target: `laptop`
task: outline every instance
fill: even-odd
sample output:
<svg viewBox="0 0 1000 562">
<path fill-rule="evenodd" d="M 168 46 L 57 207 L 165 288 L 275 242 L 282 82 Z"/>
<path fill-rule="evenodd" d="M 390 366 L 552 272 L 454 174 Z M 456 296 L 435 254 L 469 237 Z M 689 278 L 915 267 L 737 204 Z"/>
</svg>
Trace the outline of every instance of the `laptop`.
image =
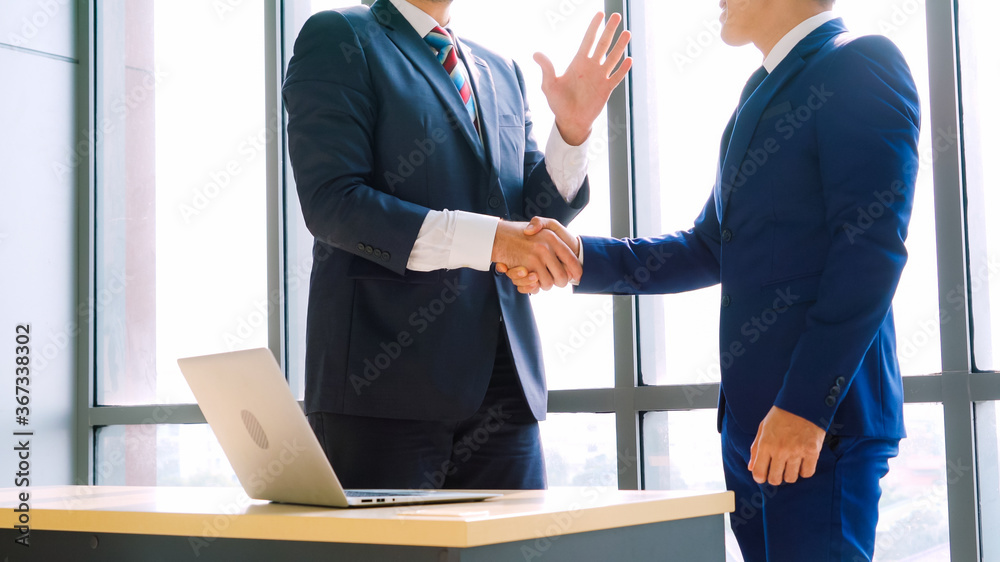
<svg viewBox="0 0 1000 562">
<path fill-rule="evenodd" d="M 251 498 L 284 503 L 334 507 L 370 507 L 392 505 L 478 501 L 501 496 L 497 494 L 427 490 L 344 490 L 340 483 L 272 354 L 267 348 L 179 359 L 178 363 L 208 423 L 215 434 L 245 491 Z"/>
</svg>

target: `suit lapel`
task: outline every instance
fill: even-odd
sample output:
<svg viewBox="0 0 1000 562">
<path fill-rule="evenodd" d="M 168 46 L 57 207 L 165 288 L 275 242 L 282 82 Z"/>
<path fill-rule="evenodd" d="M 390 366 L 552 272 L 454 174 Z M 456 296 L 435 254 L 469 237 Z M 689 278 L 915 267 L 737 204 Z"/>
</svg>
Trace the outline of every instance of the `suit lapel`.
<svg viewBox="0 0 1000 562">
<path fill-rule="evenodd" d="M 468 115 L 457 88 L 427 44 L 388 0 L 378 0 L 372 7 L 375 18 L 384 28 L 387 36 L 428 81 L 452 119 L 460 130 L 479 160 L 486 166 L 487 160 L 483 145 Z"/>
<path fill-rule="evenodd" d="M 824 24 L 800 42 L 762 83 L 730 121 L 733 133 L 727 146 L 720 146 L 721 159 L 718 178 L 716 183 L 717 189 L 716 205 L 720 222 L 724 216 L 731 193 L 750 178 L 741 177 L 740 168 L 743 164 L 746 154 L 762 115 L 775 95 L 806 66 L 807 60 L 833 37 L 847 30 L 839 18 Z"/>
<path fill-rule="evenodd" d="M 472 86 L 479 110 L 480 127 L 490 165 L 488 169 L 492 175 L 498 174 L 500 164 L 499 159 L 499 120 L 495 86 L 490 68 L 484 60 L 475 55 L 468 45 L 459 40 L 461 57 L 466 61 L 469 69 Z"/>
</svg>

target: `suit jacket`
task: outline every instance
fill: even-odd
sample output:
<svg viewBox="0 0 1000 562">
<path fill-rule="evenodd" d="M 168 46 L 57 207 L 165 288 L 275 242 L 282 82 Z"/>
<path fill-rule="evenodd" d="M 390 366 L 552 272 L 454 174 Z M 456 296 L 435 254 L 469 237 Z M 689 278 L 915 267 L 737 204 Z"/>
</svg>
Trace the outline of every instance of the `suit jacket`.
<svg viewBox="0 0 1000 562">
<path fill-rule="evenodd" d="M 523 391 L 536 418 L 545 419 L 547 396 L 539 340 L 529 301 L 493 271 L 456 270 L 419 273 L 405 269 L 417 234 L 429 210 L 462 210 L 523 221 L 537 214 L 569 222 L 590 198 L 587 183 L 568 205 L 554 186 L 534 138 L 523 78 L 517 64 L 470 41 L 459 42 L 479 105 L 482 133 L 481 142 L 458 92 L 431 49 L 388 0 L 380 0 L 373 5 L 319 13 L 308 20 L 298 36 L 282 90 L 288 117 L 288 146 L 305 222 L 315 239 L 307 319 L 306 408 L 309 413 L 318 411 L 400 419 L 453 420 L 469 417 L 480 405 L 490 379 L 502 315 Z"/>
<path fill-rule="evenodd" d="M 840 19 L 825 23 L 797 45 L 738 110 L 724 135 L 715 189 L 691 230 L 650 239 L 626 240 L 584 238 L 584 273 L 578 290 L 591 293 L 644 294 L 681 292 L 721 283 L 720 355 L 722 371 L 719 418 L 728 410 L 742 429 L 752 434 L 773 405 L 841 435 L 899 438 L 904 436 L 902 383 L 898 365 L 891 303 L 908 253 L 904 247 L 918 166 L 919 106 L 915 85 L 900 51 L 884 36 L 850 37 Z"/>
</svg>

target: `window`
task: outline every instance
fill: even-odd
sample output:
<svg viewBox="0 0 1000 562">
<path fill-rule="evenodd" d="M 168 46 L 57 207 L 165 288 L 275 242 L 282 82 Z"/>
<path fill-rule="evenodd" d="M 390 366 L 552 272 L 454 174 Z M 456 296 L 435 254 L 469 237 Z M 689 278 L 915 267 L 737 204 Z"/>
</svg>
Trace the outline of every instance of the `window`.
<svg viewBox="0 0 1000 562">
<path fill-rule="evenodd" d="M 546 467 L 547 482 L 550 487 L 573 486 L 598 487 L 618 487 L 615 424 L 614 414 L 550 414 L 547 420 L 540 424 Z"/>
<path fill-rule="evenodd" d="M 209 3 L 196 4 L 146 0 L 131 2 L 98 2 L 97 83 L 97 167 L 96 266 L 99 301 L 96 317 L 97 404 L 117 405 L 194 402 L 175 361 L 181 357 L 267 346 L 267 316 L 276 304 L 267 300 L 264 154 L 269 131 L 264 122 L 263 11 L 250 4 L 219 12 Z"/>
<path fill-rule="evenodd" d="M 176 424 L 145 424 L 141 425 L 121 425 L 98 428 L 95 441 L 95 483 L 101 485 L 211 486 L 239 486 L 239 481 L 211 429 L 205 424 L 180 425 Z"/>
<path fill-rule="evenodd" d="M 706 410 L 657 412 L 647 412 L 642 416 L 644 490 L 711 490 L 726 489 L 721 450 L 721 437 L 716 428 L 717 410 Z M 726 515 L 726 544 L 727 562 L 738 562 L 743 560 L 738 544 L 730 526 L 730 516 Z M 736 506 L 738 516 L 741 506 Z"/>
<path fill-rule="evenodd" d="M 360 0 L 296 0 L 178 5 L 166 0 L 95 1 L 92 30 L 84 16 L 78 24 L 95 46 L 97 60 L 80 62 L 79 80 L 97 85 L 92 110 L 95 214 L 91 218 L 96 238 L 92 254 L 93 350 L 79 365 L 80 377 L 93 375 L 93 393 L 79 399 L 90 408 L 91 425 L 77 429 L 77 441 L 94 440 L 94 455 L 76 469 L 77 481 L 129 485 L 236 485 L 235 476 L 175 366 L 178 357 L 269 345 L 280 348 L 293 393 L 302 398 L 306 305 L 313 239 L 304 226 L 287 157 L 281 184 L 265 168 L 265 161 L 278 161 L 284 124 L 265 122 L 281 76 L 263 62 L 290 58 L 295 37 L 305 20 L 316 11 L 359 4 Z M 840 1 L 835 9 L 854 33 L 885 33 L 903 50 L 915 76 L 922 100 L 921 170 L 907 245 L 911 255 L 895 299 L 898 353 L 906 381 L 908 434 L 883 484 L 876 557 L 881 560 L 997 558 L 1000 547 L 991 530 L 1000 526 L 1000 428 L 995 411 L 1000 398 L 995 371 L 1000 336 L 997 297 L 1000 280 L 997 171 L 988 158 L 1000 149 L 993 132 L 1000 116 L 988 96 L 1000 83 L 989 25 L 999 15 L 990 2 Z M 689 228 L 710 193 L 720 136 L 745 80 L 761 61 L 754 48 L 727 48 L 718 36 L 718 8 L 694 3 L 611 0 L 547 2 L 482 0 L 454 4 L 454 31 L 514 58 L 524 71 L 538 142 L 543 148 L 552 124 L 532 53 L 544 51 L 561 70 L 570 60 L 594 11 L 625 11 L 635 37 L 631 49 L 636 61 L 628 94 L 616 96 L 596 125 L 590 148 L 591 204 L 571 226 L 577 233 L 654 235 Z M 565 290 L 531 298 L 541 331 L 551 393 L 549 419 L 541 425 L 550 485 L 688 489 L 724 487 L 719 438 L 715 430 L 714 394 L 719 380 L 717 287 L 687 294 L 637 299 L 575 296 Z M 965 349 L 941 354 L 941 342 L 969 342 L 976 364 L 967 366 Z M 283 276 L 285 299 L 269 298 L 268 280 Z M 966 210 L 966 223 L 934 208 L 935 202 Z M 960 53 L 959 81 L 952 87 L 951 54 Z M 968 453 L 975 459 L 979 479 L 968 478 Z M 284 219 L 282 233 L 266 225 L 278 214 Z M 268 341 L 283 321 L 285 342 Z M 631 217 L 611 214 L 611 207 L 634 210 Z M 533 40 L 510 40 L 512 27 Z M 979 493 L 979 506 L 963 505 L 973 492 Z M 741 559 L 730 538 L 728 560 Z M 952 102 L 960 102 L 962 121 L 955 120 Z M 280 245 L 283 262 L 267 258 Z M 974 405 L 974 418 L 954 414 Z M 613 356 L 632 345 L 636 356 Z M 972 330 L 960 313 L 969 305 Z M 630 155 L 627 173 L 617 156 Z M 270 41 L 279 21 L 282 37 Z"/>
<path fill-rule="evenodd" d="M 876 537 L 875 560 L 925 560 L 946 561 L 950 559 L 947 491 L 948 479 L 959 477 L 946 461 L 942 404 L 907 404 L 904 411 L 908 437 L 901 441 L 899 457 L 891 460 L 889 473 L 881 482 L 882 496 L 879 506 L 879 520 Z"/>
<path fill-rule="evenodd" d="M 962 59 L 962 103 L 966 158 L 966 179 L 969 202 L 967 206 L 971 265 L 969 283 L 973 298 L 974 344 L 976 367 L 982 370 L 1000 370 L 1000 244 L 1000 225 L 995 217 L 1000 216 L 1000 170 L 993 158 L 1000 150 L 1000 141 L 995 132 L 1000 123 L 1000 112 L 990 94 L 1000 88 L 1000 59 L 993 45 L 992 31 L 987 22 L 1000 16 L 1000 6 L 990 2 L 967 2 L 962 4 L 959 21 Z"/>
<path fill-rule="evenodd" d="M 975 408 L 977 427 L 977 445 L 979 477 L 979 497 L 982 514 L 981 524 L 984 560 L 992 560 L 1000 557 L 1000 537 L 997 533 L 988 531 L 1000 528 L 1000 452 L 1000 419 L 998 415 L 999 401 L 978 403 Z"/>
<path fill-rule="evenodd" d="M 512 58 L 524 73 L 536 140 L 543 151 L 555 120 L 541 91 L 541 72 L 532 58 L 536 51 L 544 52 L 553 62 L 558 72 L 563 71 L 576 52 L 593 15 L 605 8 L 601 0 L 579 0 L 572 3 L 572 9 L 557 9 L 551 5 L 530 0 L 477 1 L 455 3 L 452 13 L 452 28 L 459 37 L 466 37 Z M 540 332 L 547 335 L 542 340 L 548 385 L 552 389 L 613 387 L 612 298 L 596 296 L 573 296 L 569 288 L 531 297 Z M 610 235 L 608 147 L 609 131 L 606 116 L 597 118 L 589 146 L 591 202 L 570 226 L 574 232 L 601 235 Z M 510 41 L 510 29 L 519 29 L 522 37 L 531 37 L 532 41 Z"/>
<path fill-rule="evenodd" d="M 290 158 L 286 150 L 284 161 L 284 214 L 285 280 L 287 340 L 286 345 L 286 374 L 294 396 L 301 401 L 304 397 L 304 377 L 306 338 L 306 321 L 310 275 L 313 263 L 312 252 L 314 239 L 305 224 L 296 190 Z M 284 70 L 292 57 L 294 44 L 299 32 L 308 18 L 319 11 L 361 5 L 359 0 L 288 0 L 283 3 L 283 24 Z"/>
</svg>

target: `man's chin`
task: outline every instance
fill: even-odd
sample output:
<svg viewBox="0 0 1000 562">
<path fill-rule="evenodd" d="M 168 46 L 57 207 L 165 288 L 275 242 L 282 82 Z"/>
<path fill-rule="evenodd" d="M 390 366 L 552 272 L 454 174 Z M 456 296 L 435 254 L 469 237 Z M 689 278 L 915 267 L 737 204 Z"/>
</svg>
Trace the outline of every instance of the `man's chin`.
<svg viewBox="0 0 1000 562">
<path fill-rule="evenodd" d="M 738 47 L 746 45 L 750 42 L 747 38 L 743 37 L 736 33 L 733 33 L 731 29 L 726 26 L 724 21 L 720 36 L 723 42 L 729 46 Z"/>
</svg>

